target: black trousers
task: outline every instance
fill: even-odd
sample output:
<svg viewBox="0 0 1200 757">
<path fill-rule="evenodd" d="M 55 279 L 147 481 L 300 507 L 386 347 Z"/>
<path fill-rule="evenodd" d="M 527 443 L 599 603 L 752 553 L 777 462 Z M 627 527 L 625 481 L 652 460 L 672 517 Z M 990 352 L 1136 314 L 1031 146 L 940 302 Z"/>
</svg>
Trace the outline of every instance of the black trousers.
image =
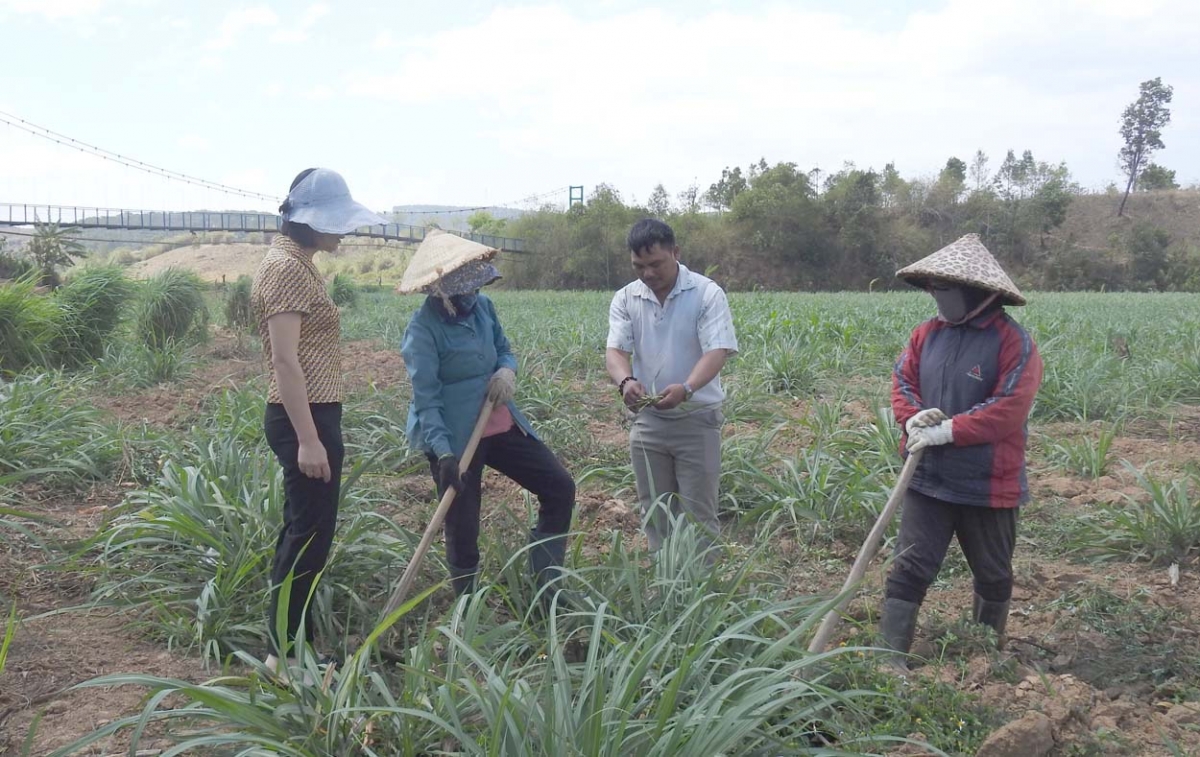
<svg viewBox="0 0 1200 757">
<path fill-rule="evenodd" d="M 264 423 L 266 438 L 283 469 L 285 497 L 282 528 L 278 536 L 271 576 L 271 594 L 267 622 L 274 653 L 278 654 L 281 647 L 277 634 L 276 620 L 279 602 L 279 589 L 290 572 L 294 571 L 287 609 L 287 642 L 294 641 L 316 576 L 325 566 L 335 534 L 344 451 L 341 429 L 342 407 L 340 403 L 313 403 L 310 408 L 319 439 L 327 453 L 331 474 L 330 482 L 306 476 L 298 466 L 299 443 L 296 432 L 282 404 L 267 404 Z M 306 640 L 312 641 L 314 624 L 311 618 L 306 618 Z"/>
<path fill-rule="evenodd" d="M 456 495 L 444 522 L 447 561 L 451 567 L 466 571 L 477 567 L 480 559 L 478 544 L 480 519 L 481 477 L 485 465 L 500 472 L 534 495 L 539 501 L 537 530 L 545 534 L 561 534 L 569 531 L 575 500 L 575 484 L 572 476 L 543 443 L 524 433 L 515 425 L 509 431 L 481 439 L 469 469 L 461 473 L 465 489 Z M 435 456 L 427 454 L 432 474 L 436 485 L 438 464 Z M 438 496 L 443 496 L 444 490 L 438 485 Z"/>
<path fill-rule="evenodd" d="M 930 497 L 910 489 L 903 500 L 900 529 L 895 551 L 896 556 L 887 579 L 885 596 L 920 604 L 940 570 L 952 536 L 956 536 L 973 575 L 975 593 L 992 602 L 1010 601 L 1013 586 L 1012 559 L 1015 546 L 1018 515 L 1016 508 L 993 508 L 954 504 Z"/>
</svg>

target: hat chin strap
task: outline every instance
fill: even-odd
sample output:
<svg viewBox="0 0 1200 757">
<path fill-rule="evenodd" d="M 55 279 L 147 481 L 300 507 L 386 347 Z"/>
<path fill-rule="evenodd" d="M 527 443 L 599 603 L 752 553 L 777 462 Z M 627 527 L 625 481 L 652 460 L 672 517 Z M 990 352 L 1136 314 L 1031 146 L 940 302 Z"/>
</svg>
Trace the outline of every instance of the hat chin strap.
<svg viewBox="0 0 1200 757">
<path fill-rule="evenodd" d="M 452 302 L 451 297 L 439 288 L 435 290 L 435 294 L 439 299 L 451 317 L 457 317 L 458 313 L 456 308 Z"/>
<path fill-rule="evenodd" d="M 988 309 L 1001 295 L 997 292 L 993 292 L 980 303 L 975 309 L 970 312 L 960 320 L 949 323 L 956 326 L 964 324 L 969 322 Z"/>
</svg>

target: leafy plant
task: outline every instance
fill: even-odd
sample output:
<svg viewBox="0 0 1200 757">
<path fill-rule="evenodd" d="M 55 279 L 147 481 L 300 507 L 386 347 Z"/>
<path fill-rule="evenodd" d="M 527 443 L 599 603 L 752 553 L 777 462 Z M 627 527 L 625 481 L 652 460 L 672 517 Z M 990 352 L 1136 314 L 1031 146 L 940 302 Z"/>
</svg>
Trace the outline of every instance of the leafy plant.
<svg viewBox="0 0 1200 757">
<path fill-rule="evenodd" d="M 54 341 L 61 335 L 63 323 L 62 313 L 53 299 L 37 292 L 37 274 L 30 274 L 16 281 L 0 284 L 0 373 L 12 374 L 30 367 L 47 367 L 52 361 Z"/>
<path fill-rule="evenodd" d="M 265 645 L 264 617 L 272 558 L 282 519 L 282 470 L 264 460 L 261 448 L 245 448 L 234 438 L 219 436 L 182 453 L 191 463 L 165 461 L 158 481 L 148 489 L 130 494 L 117 517 L 104 527 L 85 548 L 97 552 L 92 569 L 98 580 L 94 600 L 130 609 L 149 633 L 170 645 L 197 649 L 207 661 L 218 661 L 228 652 Z M 394 525 L 365 508 L 349 507 L 342 523 L 337 546 L 315 602 L 329 610 L 318 629 L 333 639 L 343 638 L 348 630 L 348 612 L 354 613 L 360 625 L 370 613 L 364 591 L 375 599 L 387 589 L 368 577 L 388 577 L 407 537 Z M 358 468 L 346 483 L 347 490 L 362 472 Z"/>
<path fill-rule="evenodd" d="M 1103 506 L 1097 514 L 1086 519 L 1077 537 L 1076 550 L 1103 560 L 1145 560 L 1159 566 L 1183 561 L 1200 549 L 1200 500 L 1195 495 L 1197 481 L 1194 477 L 1163 481 L 1125 462 L 1127 469 L 1135 478 L 1146 497 L 1126 497 L 1127 501 L 1118 506 Z"/>
<path fill-rule="evenodd" d="M 329 288 L 330 296 L 334 303 L 339 306 L 348 307 L 353 307 L 357 302 L 359 294 L 358 288 L 351 277 L 345 274 L 340 273 L 334 276 Z"/>
<path fill-rule="evenodd" d="M 808 656 L 801 642 L 820 618 L 826 604 L 807 598 L 782 599 L 772 587 L 754 582 L 747 566 L 727 574 L 709 569 L 697 552 L 697 536 L 692 526 L 677 522 L 678 530 L 651 571 L 642 570 L 618 542 L 606 563 L 576 575 L 594 599 L 587 608 L 555 612 L 538 621 L 501 618 L 489 599 L 500 587 L 487 587 L 454 605 L 447 619 L 415 633 L 397 665 L 374 665 L 374 651 L 393 623 L 425 597 L 418 597 L 374 629 L 343 668 L 322 671 L 303 659 L 298 668 L 310 672 L 311 684 L 297 674 L 289 685 L 264 687 L 262 666 L 243 654 L 237 658 L 250 675 L 230 675 L 199 685 L 145 676 L 105 677 L 84 686 L 141 685 L 153 690 L 142 713 L 107 726 L 56 754 L 68 754 L 124 728 L 131 730 L 134 750 L 147 723 L 168 721 L 181 736 L 181 751 L 207 745 L 300 755 L 401 753 L 418 754 L 452 748 L 456 753 L 529 755 L 818 754 L 830 752 L 820 726 L 835 723 L 844 727 L 827 735 L 838 749 L 857 751 L 894 739 L 864 715 L 877 695 L 860 687 L 831 685 L 828 669 L 854 650 Z"/>
<path fill-rule="evenodd" d="M 40 274 L 40 283 L 51 286 L 57 286 L 59 282 L 57 268 L 71 266 L 75 259 L 86 254 L 86 248 L 72 236 L 78 232 L 74 227 L 64 227 L 55 222 L 39 223 L 35 224 L 34 234 L 28 245 L 28 254 Z"/>
<path fill-rule="evenodd" d="M 172 344 L 185 343 L 203 338 L 208 316 L 203 283 L 193 272 L 177 268 L 169 268 L 144 282 L 135 317 L 137 334 L 147 347 L 157 350 L 165 350 Z"/>
<path fill-rule="evenodd" d="M 0 384 L 0 475 L 32 470 L 43 470 L 43 483 L 71 485 L 102 477 L 111 469 L 119 454 L 115 436 L 101 422 L 99 413 L 95 409 L 75 400 L 81 381 L 49 375 L 36 375 Z"/>
<path fill-rule="evenodd" d="M 1051 460 L 1075 474 L 1095 480 L 1105 475 L 1108 467 L 1112 444 L 1116 437 L 1118 425 L 1110 425 L 1100 431 L 1096 439 L 1084 434 L 1077 438 L 1051 442 L 1048 449 Z"/>
<path fill-rule="evenodd" d="M 239 332 L 245 332 L 253 329 L 255 322 L 251 300 L 252 280 L 249 276 L 242 275 L 227 289 L 224 302 L 224 312 L 226 324 L 230 329 Z"/>
<path fill-rule="evenodd" d="M 23 278 L 34 272 L 34 267 L 31 261 L 7 249 L 7 238 L 0 236 L 0 279 L 10 280 Z"/>
<path fill-rule="evenodd" d="M 63 309 L 63 325 L 58 352 L 70 363 L 79 364 L 100 358 L 109 339 L 120 323 L 126 308 L 135 293 L 135 285 L 125 277 L 122 270 L 115 266 L 89 266 L 75 274 L 56 294 L 59 306 Z"/>
</svg>

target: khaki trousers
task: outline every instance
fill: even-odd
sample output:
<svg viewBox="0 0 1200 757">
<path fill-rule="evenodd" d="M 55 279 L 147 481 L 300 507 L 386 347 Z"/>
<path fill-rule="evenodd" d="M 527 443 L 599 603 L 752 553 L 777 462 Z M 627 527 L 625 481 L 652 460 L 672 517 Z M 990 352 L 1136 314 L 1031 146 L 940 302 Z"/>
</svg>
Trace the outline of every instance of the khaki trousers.
<svg viewBox="0 0 1200 757">
<path fill-rule="evenodd" d="M 721 458 L 721 427 L 725 419 L 719 408 L 710 408 L 675 417 L 666 417 L 644 410 L 635 417 L 630 434 L 630 449 L 640 505 L 645 521 L 645 529 L 651 551 L 658 551 L 669 536 L 670 524 L 668 513 L 675 516 L 685 514 L 714 540 L 719 535 L 718 498 Z"/>
</svg>

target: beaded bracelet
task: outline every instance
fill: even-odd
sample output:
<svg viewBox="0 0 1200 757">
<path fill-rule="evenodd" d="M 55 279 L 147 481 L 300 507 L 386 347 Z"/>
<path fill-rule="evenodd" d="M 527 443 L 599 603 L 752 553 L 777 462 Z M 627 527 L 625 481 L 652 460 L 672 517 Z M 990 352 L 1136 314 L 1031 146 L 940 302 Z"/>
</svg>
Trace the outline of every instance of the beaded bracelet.
<svg viewBox="0 0 1200 757">
<path fill-rule="evenodd" d="M 632 376 L 628 376 L 619 383 L 618 390 L 618 394 L 623 397 L 623 391 L 626 384 L 631 381 L 637 381 L 636 377 Z"/>
</svg>

